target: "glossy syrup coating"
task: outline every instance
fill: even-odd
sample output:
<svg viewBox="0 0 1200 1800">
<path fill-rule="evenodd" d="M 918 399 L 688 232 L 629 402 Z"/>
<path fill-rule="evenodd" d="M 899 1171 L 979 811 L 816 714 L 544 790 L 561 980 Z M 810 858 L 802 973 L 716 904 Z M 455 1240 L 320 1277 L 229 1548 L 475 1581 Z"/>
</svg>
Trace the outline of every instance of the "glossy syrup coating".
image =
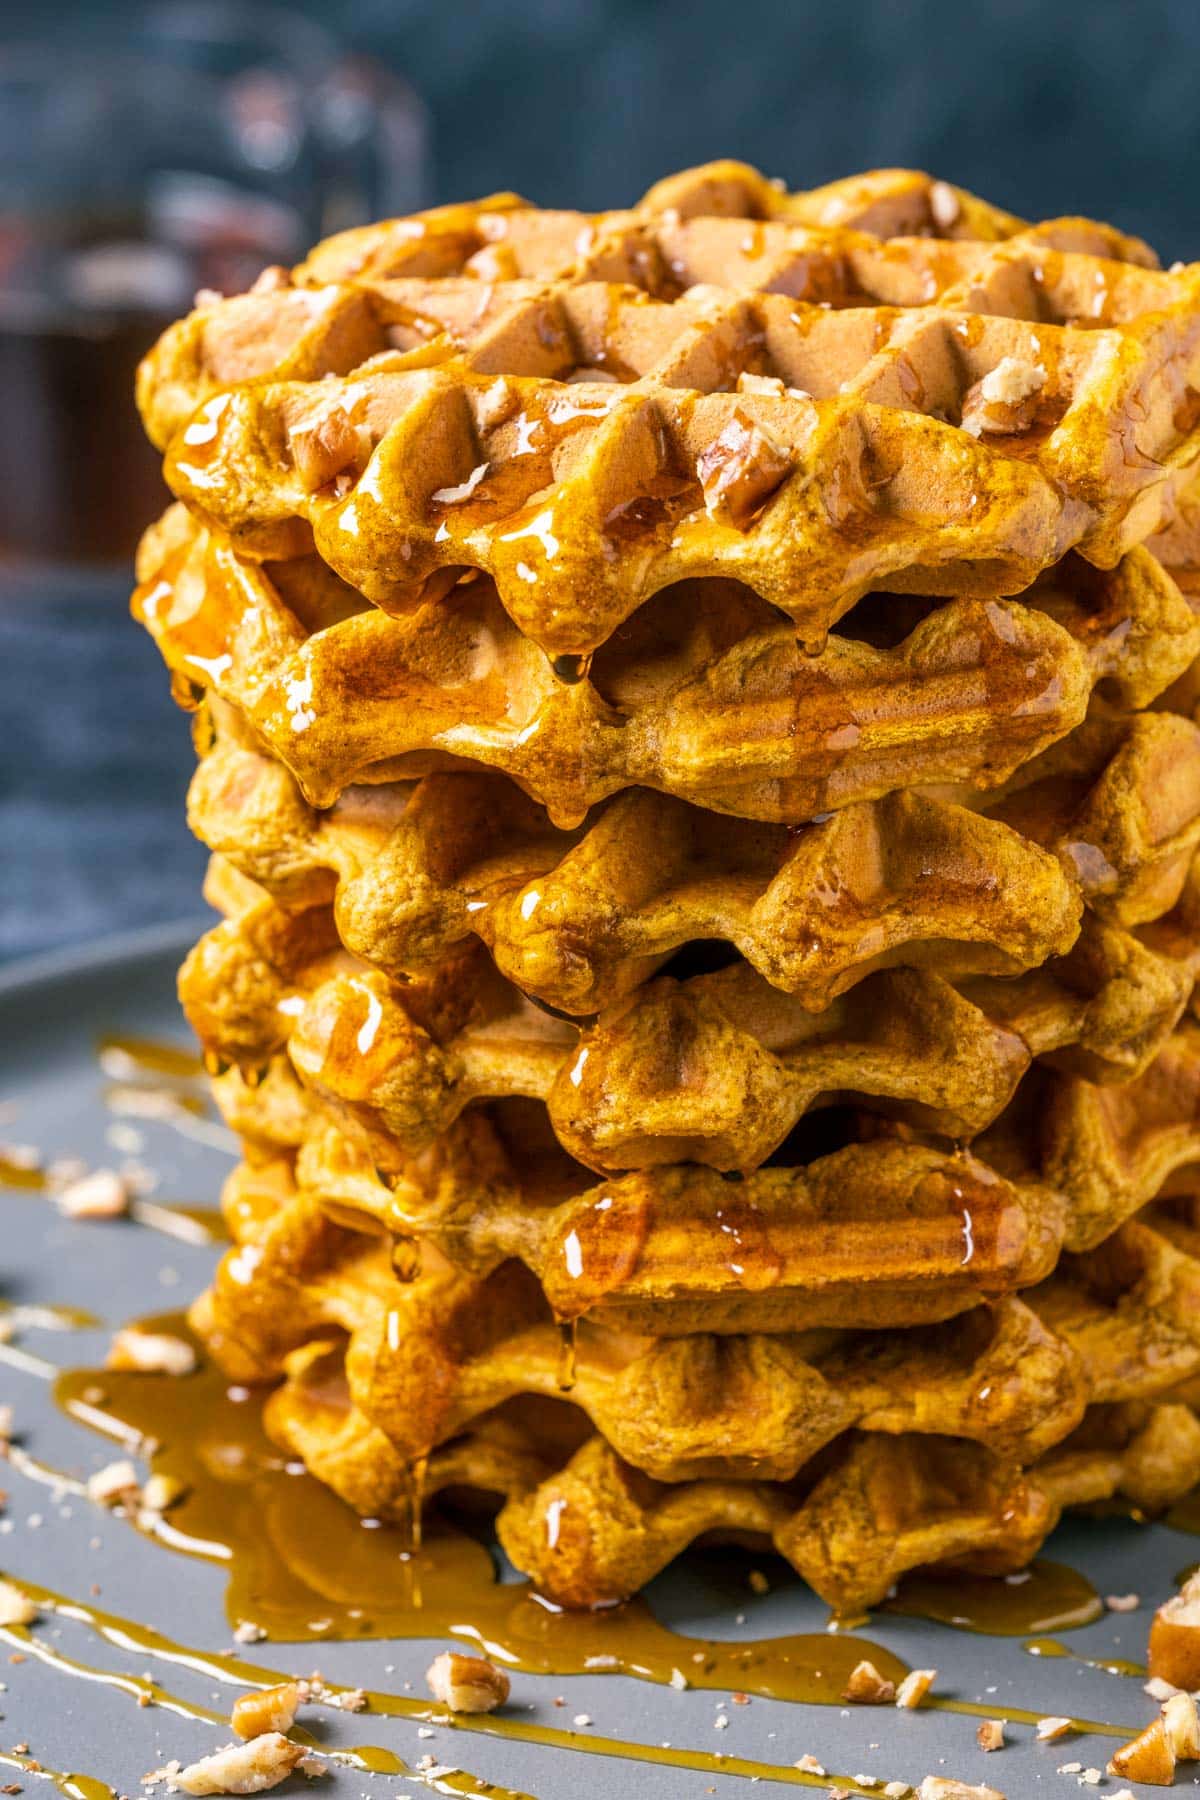
<svg viewBox="0 0 1200 1800">
<path fill-rule="evenodd" d="M 1200 269 L 1160 270 L 1145 245 L 1082 219 L 1031 226 L 926 175 L 887 170 L 797 195 L 727 162 L 673 177 L 620 214 L 546 212 L 509 195 L 344 234 L 232 301 L 205 301 L 145 359 L 138 395 L 178 501 L 144 539 L 135 604 L 197 725 L 190 822 L 214 852 L 206 892 L 226 917 L 188 958 L 180 990 L 246 1157 L 223 1202 L 236 1244 L 192 1316 L 229 1375 L 278 1383 L 263 1415 L 275 1438 L 360 1511 L 419 1528 L 426 1495 L 460 1487 L 502 1495 L 501 1542 L 550 1599 L 574 1607 L 624 1598 L 698 1536 L 770 1542 L 836 1606 L 875 1604 L 904 1570 L 933 1563 L 1011 1572 L 1029 1559 L 1064 1507 L 1120 1494 L 1143 1509 L 1173 1501 L 1200 1476 L 1198 1277 L 1200 866 Z"/>
<path fill-rule="evenodd" d="M 768 232 L 801 232 L 742 175 L 740 207 L 778 215 L 750 223 L 702 214 L 705 204 L 737 205 L 737 179 L 717 186 L 700 175 L 683 210 L 650 195 L 641 212 L 594 220 L 486 204 L 393 224 L 315 257 L 259 294 L 201 309 L 167 336 L 142 369 L 141 401 L 176 493 L 250 554 L 278 558 L 315 546 L 331 567 L 381 607 L 404 612 L 445 591 L 464 567 L 487 570 L 515 623 L 553 656 L 586 657 L 653 593 L 687 576 L 735 575 L 791 617 L 804 641 L 815 644 L 870 587 L 991 596 L 1017 592 L 1074 544 L 1105 567 L 1163 522 L 1197 451 L 1195 381 L 1200 353 L 1194 270 L 1167 275 L 1144 268 L 1145 247 L 1071 221 L 997 240 L 994 217 L 982 243 L 952 245 L 831 230 L 763 252 Z M 927 180 L 909 178 L 921 230 L 939 230 Z M 817 204 L 822 217 L 849 216 L 843 195 Z M 956 229 L 977 216 L 950 193 Z"/>
</svg>

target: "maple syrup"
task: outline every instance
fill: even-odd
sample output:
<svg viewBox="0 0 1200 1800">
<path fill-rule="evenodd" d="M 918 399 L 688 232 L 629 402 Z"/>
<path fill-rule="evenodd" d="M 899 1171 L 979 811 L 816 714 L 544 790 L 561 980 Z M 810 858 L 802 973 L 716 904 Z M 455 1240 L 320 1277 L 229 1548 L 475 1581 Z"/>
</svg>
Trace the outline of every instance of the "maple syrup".
<svg viewBox="0 0 1200 1800">
<path fill-rule="evenodd" d="M 879 1778 L 869 1786 L 856 1778 L 828 1773 L 820 1777 L 788 1765 L 679 1746 L 651 1744 L 545 1725 L 501 1714 L 454 1715 L 428 1700 L 377 1690 L 363 1690 L 370 1714 L 433 1724 L 437 1727 L 606 1758 L 825 1790 L 834 1781 L 839 1791 L 878 1797 Z M 241 1689 L 261 1689 L 292 1678 L 286 1673 L 175 1642 L 147 1627 L 23 1581 L 18 1585 L 43 1612 L 58 1614 L 126 1652 L 183 1666 L 211 1681 Z M 473 1800 L 533 1800 L 528 1794 L 489 1783 L 456 1767 L 413 1768 L 393 1750 L 379 1745 L 330 1746 L 301 1725 L 291 1727 L 290 1737 L 336 1764 L 373 1773 L 397 1774 L 435 1793 L 469 1796 Z M 225 1726 L 226 1715 L 171 1691 L 149 1675 L 133 1676 L 83 1663 L 64 1654 L 55 1644 L 23 1627 L 0 1627 L 0 1636 L 59 1672 L 97 1683 L 188 1718 Z M 104 1783 L 59 1789 L 81 1800 L 116 1800 Z M 325 1684 L 333 1704 L 348 1690 L 333 1684 Z M 0 1766 L 32 1767 L 0 1754 Z M 83 1784 L 92 1778 L 71 1776 L 56 1779 Z"/>
<path fill-rule="evenodd" d="M 196 1081 L 203 1072 L 202 1059 L 196 1052 L 168 1041 L 116 1034 L 105 1034 L 97 1041 L 96 1052 L 102 1071 L 114 1080 L 123 1081 L 142 1077 L 167 1079 L 173 1081 Z"/>
<path fill-rule="evenodd" d="M 153 1444 L 151 1466 L 184 1490 L 157 1539 L 175 1550 L 222 1564 L 230 1573 L 226 1601 L 230 1622 L 254 1624 L 279 1640 L 455 1637 L 475 1642 L 504 1664 L 538 1673 L 571 1674 L 602 1667 L 666 1686 L 680 1670 L 691 1686 L 835 1705 L 857 1660 L 867 1655 L 886 1676 L 901 1679 L 906 1666 L 883 1647 L 851 1635 L 820 1632 L 759 1641 L 716 1640 L 679 1635 L 656 1619 L 644 1599 L 586 1613 L 567 1612 L 541 1602 L 527 1582 L 499 1582 L 491 1552 L 475 1535 L 433 1518 L 415 1543 L 405 1522 L 360 1521 L 338 1497 L 282 1454 L 265 1435 L 257 1395 L 232 1400 L 226 1379 L 197 1346 L 199 1365 L 192 1375 L 174 1379 L 132 1371 L 82 1369 L 63 1373 L 56 1384 L 56 1400 L 72 1417 L 123 1444 Z M 193 1340 L 183 1317 L 170 1315 L 143 1322 L 149 1328 Z M 419 1509 L 423 1471 L 412 1464 L 409 1512 Z"/>
<path fill-rule="evenodd" d="M 1104 1672 L 1132 1679 L 1145 1680 L 1147 1669 L 1144 1664 L 1121 1658 L 1089 1657 L 1068 1647 L 1052 1637 L 1036 1637 L 1024 1643 L 1022 1647 L 1027 1654 L 1056 1660 L 1069 1659 Z"/>
<path fill-rule="evenodd" d="M 1099 1595 L 1084 1575 L 1069 1566 L 1038 1558 L 1025 1570 L 1011 1576 L 975 1575 L 958 1570 L 949 1575 L 913 1570 L 901 1579 L 896 1595 L 884 1603 L 880 1611 L 924 1618 L 986 1635 L 1023 1636 L 1074 1628 L 1091 1623 L 1105 1611 Z"/>
<path fill-rule="evenodd" d="M 391 1267 L 398 1280 L 406 1285 L 411 1284 L 420 1272 L 422 1257 L 421 1247 L 418 1239 L 410 1235 L 396 1234 L 392 1239 L 390 1254 Z"/>
<path fill-rule="evenodd" d="M 560 654 L 551 659 L 551 668 L 556 679 L 569 687 L 585 682 L 589 677 L 592 658 L 591 655 Z"/>
<path fill-rule="evenodd" d="M 35 1192 L 44 1192 L 48 1185 L 47 1172 L 39 1160 L 27 1160 L 0 1151 L 0 1187 Z"/>
<path fill-rule="evenodd" d="M 0 1750 L 0 1769 L 10 1770 L 26 1776 L 33 1775 L 40 1780 L 49 1782 L 57 1792 L 73 1800 L 119 1800 L 116 1792 L 108 1783 L 89 1775 L 61 1772 L 48 1767 L 40 1760 Z"/>
<path fill-rule="evenodd" d="M 566 1395 L 573 1391 L 576 1381 L 577 1349 L 577 1319 L 572 1318 L 558 1321 L 558 1328 L 560 1336 L 558 1357 L 555 1380 L 559 1393 Z"/>
</svg>

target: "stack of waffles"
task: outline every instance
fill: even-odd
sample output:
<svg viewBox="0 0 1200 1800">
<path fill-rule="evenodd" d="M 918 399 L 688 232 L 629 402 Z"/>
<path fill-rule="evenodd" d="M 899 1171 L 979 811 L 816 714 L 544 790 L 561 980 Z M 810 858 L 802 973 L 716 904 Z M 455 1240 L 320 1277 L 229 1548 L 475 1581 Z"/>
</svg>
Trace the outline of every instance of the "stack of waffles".
<svg viewBox="0 0 1200 1800">
<path fill-rule="evenodd" d="M 793 194 L 738 164 L 718 164 L 662 182 L 629 212 L 545 212 L 507 195 L 341 235 L 233 300 L 204 295 L 143 364 L 139 400 L 177 502 L 144 539 L 135 605 L 197 721 L 190 824 L 213 852 L 208 897 L 225 916 L 184 965 L 180 991 L 245 1154 L 224 1195 L 234 1245 L 193 1317 L 231 1377 L 265 1381 L 268 1430 L 363 1514 L 411 1520 L 435 1492 L 496 1495 L 501 1543 L 548 1597 L 578 1607 L 628 1595 L 698 1537 L 770 1543 L 835 1606 L 874 1603 L 913 1565 L 1020 1568 L 1067 1506 L 1110 1498 L 1158 1509 L 1200 1480 L 1200 1026 L 1190 1012 L 1200 935 L 1200 266 L 1162 271 L 1144 244 L 1081 218 L 1030 226 L 944 183 L 894 170 Z"/>
</svg>

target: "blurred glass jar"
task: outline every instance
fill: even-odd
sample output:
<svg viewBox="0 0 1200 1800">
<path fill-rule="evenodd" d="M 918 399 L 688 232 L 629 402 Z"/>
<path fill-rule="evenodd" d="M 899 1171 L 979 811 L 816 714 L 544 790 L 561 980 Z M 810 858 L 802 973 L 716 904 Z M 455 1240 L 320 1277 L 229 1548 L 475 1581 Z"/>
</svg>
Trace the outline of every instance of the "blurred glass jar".
<svg viewBox="0 0 1200 1800">
<path fill-rule="evenodd" d="M 426 200 L 427 131 L 424 110 L 406 82 L 371 60 L 347 55 L 320 25 L 280 8 L 182 0 L 97 26 L 97 42 L 24 38 L 0 44 L 0 390 L 6 406 L 0 433 L 0 571 L 54 563 L 104 565 L 128 561 L 140 531 L 166 501 L 156 455 L 145 443 L 131 397 L 137 361 L 167 323 L 187 310 L 198 287 L 243 292 L 266 264 L 295 261 L 316 238 L 368 219 L 413 210 Z"/>
</svg>

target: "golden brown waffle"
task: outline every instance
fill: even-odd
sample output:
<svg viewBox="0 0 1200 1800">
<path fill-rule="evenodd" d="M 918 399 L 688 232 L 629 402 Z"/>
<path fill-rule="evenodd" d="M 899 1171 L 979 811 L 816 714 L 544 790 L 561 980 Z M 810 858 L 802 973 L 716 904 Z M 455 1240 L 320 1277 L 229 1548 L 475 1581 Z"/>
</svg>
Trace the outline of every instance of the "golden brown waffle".
<svg viewBox="0 0 1200 1800">
<path fill-rule="evenodd" d="M 430 273 L 396 281 L 371 276 L 372 251 L 352 251 L 353 274 L 314 293 L 279 271 L 271 290 L 187 320 L 145 366 L 141 402 L 161 437 L 216 380 L 222 382 L 168 446 L 168 482 L 191 506 L 255 555 L 294 555 L 314 541 L 329 564 L 377 604 L 402 611 L 443 590 L 464 566 L 489 570 L 514 621 L 553 655 L 587 656 L 654 591 L 691 575 L 734 574 L 793 617 L 804 639 L 815 642 L 870 587 L 992 595 L 1018 590 L 1073 545 L 1107 565 L 1169 515 L 1177 479 L 1197 458 L 1194 363 L 1200 356 L 1196 270 L 1166 275 L 1072 254 L 1069 274 L 1043 239 L 957 261 L 917 240 L 904 306 L 852 291 L 833 306 L 812 258 L 840 272 L 873 242 L 777 242 L 763 259 L 766 231 L 670 219 L 677 243 L 636 258 L 652 290 L 628 284 L 629 267 L 580 268 L 585 243 L 613 239 L 612 229 L 574 224 L 570 267 L 563 273 L 561 216 L 547 231 L 522 207 L 496 212 L 490 269 L 453 277 L 429 244 L 461 250 L 470 209 L 456 209 L 445 230 L 416 219 L 383 228 L 392 245 L 406 238 Z M 552 272 L 517 282 L 519 237 Z M 792 291 L 756 293 L 747 279 L 747 239 L 762 282 Z M 892 268 L 906 260 L 904 243 L 885 246 Z M 703 270 L 686 241 L 701 237 Z"/>
<path fill-rule="evenodd" d="M 723 162 L 660 182 L 634 210 L 596 215 L 533 208 L 514 195 L 499 195 L 341 234 L 321 244 L 293 274 L 272 269 L 249 295 L 204 304 L 165 334 L 140 371 L 138 397 L 151 436 L 161 449 L 202 399 L 219 388 L 254 379 L 310 379 L 347 372 L 376 353 L 478 330 L 482 320 L 521 298 L 515 282 L 625 283 L 670 298 L 698 284 L 783 293 L 808 302 L 912 306 L 961 287 L 967 303 L 1002 310 L 1010 288 L 1041 291 L 1041 307 L 1054 321 L 1119 318 L 1161 305 L 1169 292 L 1146 245 L 1088 220 L 1064 219 L 1033 227 L 945 183 L 911 171 L 880 171 L 803 194 L 787 194 L 745 165 Z M 1094 258 L 1131 265 L 1096 278 Z M 877 240 L 905 237 L 898 256 Z"/>
<path fill-rule="evenodd" d="M 1023 1473 L 973 1444 L 924 1436 L 851 1435 L 813 1485 L 720 1481 L 660 1485 L 622 1462 L 598 1435 L 588 1439 L 555 1474 L 550 1471 L 553 1420 L 512 1403 L 437 1452 L 415 1473 L 350 1406 L 340 1375 L 339 1350 L 296 1352 L 288 1380 L 267 1400 L 266 1417 L 273 1436 L 365 1515 L 409 1518 L 414 1497 L 467 1488 L 509 1497 L 497 1520 L 500 1541 L 545 1597 L 572 1608 L 610 1603 L 634 1593 L 697 1539 L 773 1545 L 829 1604 L 848 1612 L 882 1601 L 900 1574 L 913 1567 L 950 1563 L 995 1574 L 1017 1570 L 1034 1555 L 1066 1506 L 1093 1503 L 1121 1493 L 1142 1509 L 1157 1510 L 1192 1487 L 1200 1471 L 1200 1426 L 1184 1405 L 1101 1409 L 1071 1444 Z"/>
<path fill-rule="evenodd" d="M 1096 1085 L 1082 1078 L 1037 1071 L 1023 1084 L 1008 1112 L 978 1141 L 979 1154 L 1016 1180 L 1032 1173 L 1068 1198 L 1070 1219 L 1065 1240 L 1069 1248 L 1082 1251 L 1103 1242 L 1116 1225 L 1173 1184 L 1189 1189 L 1189 1172 L 1200 1159 L 1200 1027 L 1189 1019 L 1172 1034 L 1152 1062 L 1134 1077 L 1118 1084 Z"/>
<path fill-rule="evenodd" d="M 281 765 L 224 739 L 200 765 L 189 792 L 189 823 L 200 838 L 286 907 L 306 907 L 334 898 L 339 935 L 350 950 L 394 977 L 428 971 L 476 933 L 515 985 L 561 1011 L 590 1014 L 635 987 L 682 945 L 706 938 L 725 939 L 774 986 L 819 1009 L 876 969 L 892 965 L 933 966 L 948 976 L 1014 973 L 1070 946 L 1079 908 L 1070 878 L 1054 857 L 1012 831 L 961 808 L 906 793 L 848 807 L 819 824 L 797 829 L 725 819 L 642 789 L 622 794 L 583 831 L 557 833 L 532 801 L 494 777 L 463 773 L 428 776 L 417 787 L 350 788 L 327 814 L 310 810 Z"/>
<path fill-rule="evenodd" d="M 878 1117 L 833 1115 L 835 1136 L 789 1145 L 780 1162 L 734 1185 L 700 1166 L 657 1169 L 598 1184 L 556 1144 L 545 1113 L 521 1101 L 474 1108 L 432 1150 L 388 1173 L 374 1160 L 392 1146 L 352 1142 L 282 1061 L 251 1091 L 233 1070 L 215 1085 L 228 1121 L 265 1157 L 298 1150 L 302 1181 L 338 1219 L 376 1223 L 402 1238 L 430 1239 L 457 1264 L 483 1273 L 516 1256 L 536 1272 L 561 1316 L 585 1315 L 655 1335 L 691 1330 L 788 1330 L 799 1315 L 815 1325 L 906 1324 L 951 1316 L 980 1298 L 1023 1290 L 1051 1270 L 1060 1246 L 1079 1252 L 1101 1243 L 1158 1193 L 1192 1192 L 1200 1151 L 1197 1030 L 1181 1028 L 1141 1077 L 1104 1087 L 1042 1069 L 1028 1075 L 1008 1113 L 976 1143 L 977 1157 L 951 1156 Z M 997 1235 L 1016 1233 L 1003 1255 Z"/>
<path fill-rule="evenodd" d="M 1072 547 L 1108 566 L 1170 516 L 1176 487 L 1199 455 L 1200 309 L 1195 271 L 1180 276 L 1174 305 L 1116 330 L 1059 326 L 923 307 L 904 312 L 805 310 L 783 296 L 708 295 L 666 303 L 604 287 L 567 288 L 555 307 L 535 298 L 523 317 L 440 366 L 411 369 L 399 352 L 345 378 L 247 385 L 215 394 L 174 439 L 165 464 L 171 490 L 248 554 L 278 558 L 316 549 L 335 572 L 385 611 L 408 612 L 447 591 L 463 569 L 483 569 L 518 628 L 552 656 L 587 657 L 656 592 L 689 577 L 734 576 L 789 616 L 806 644 L 819 649 L 831 627 L 870 589 L 991 597 L 1020 590 Z"/>
<path fill-rule="evenodd" d="M 1192 736 L 1166 717 L 1129 731 L 1090 789 L 1077 778 L 1063 785 L 1076 813 L 1047 834 L 1047 805 L 1039 803 L 1033 825 L 1058 849 L 1061 861 L 1006 826 L 954 805 L 910 793 L 849 807 L 799 832 L 718 818 L 651 792 L 626 792 L 574 834 L 556 833 L 532 802 L 489 776 L 428 776 L 420 785 L 349 790 L 327 814 L 308 808 L 284 768 L 224 734 L 201 763 L 189 794 L 189 820 L 200 837 L 286 907 L 309 907 L 333 897 L 341 942 L 393 978 L 427 972 L 475 932 L 518 988 L 563 1011 L 589 1014 L 638 985 L 680 946 L 707 937 L 725 938 L 771 983 L 817 1010 L 882 966 L 932 967 L 955 981 L 973 973 L 1008 975 L 1054 959 L 1046 994 L 1110 992 L 1098 1012 L 1108 1021 L 1117 998 L 1146 1001 L 1145 1027 L 1167 1015 L 1193 964 L 1198 919 L 1190 888 L 1157 923 L 1136 927 L 1163 955 L 1154 963 L 1131 933 L 1086 914 L 1079 948 L 1063 961 L 1075 935 L 1080 871 L 1096 904 L 1138 914 L 1175 892 L 1177 854 L 1194 832 L 1186 786 L 1172 815 L 1170 782 L 1155 782 L 1156 767 L 1182 746 L 1186 774 Z M 1036 982 L 982 989 L 1003 1010 L 1020 1015 Z M 1113 1042 L 1095 1049 L 1111 1061 Z"/>
<path fill-rule="evenodd" d="M 892 1139 L 847 1144 L 824 1155 L 818 1146 L 734 1184 L 702 1166 L 660 1167 L 599 1184 L 556 1144 L 543 1112 L 519 1102 L 473 1110 L 431 1150 L 386 1180 L 364 1150 L 336 1128 L 280 1065 L 252 1090 L 231 1070 L 216 1082 L 217 1097 L 259 1165 L 281 1149 L 298 1150 L 301 1181 L 332 1217 L 364 1231 L 374 1225 L 397 1237 L 400 1261 L 413 1256 L 412 1244 L 429 1242 L 457 1266 L 485 1275 L 515 1257 L 536 1273 L 554 1311 L 657 1337 L 696 1332 L 789 1331 L 799 1316 L 814 1327 L 909 1325 L 949 1318 L 980 1302 L 1031 1287 L 1053 1269 L 1062 1241 L 1066 1212 L 1062 1198 L 1033 1181 L 1008 1182 L 974 1157 Z"/>
<path fill-rule="evenodd" d="M 1200 727 L 1172 712 L 1121 714 L 1097 710 L 1079 729 L 1024 766 L 998 797 L 984 801 L 989 818 L 1018 823 L 1023 836 L 1055 849 L 1066 867 L 1074 873 L 1088 907 L 1111 922 L 1131 927 L 1163 916 L 1177 904 L 1186 884 L 1200 837 Z"/>
<path fill-rule="evenodd" d="M 1089 1076 L 1121 1080 L 1147 1067 L 1175 1024 L 1190 990 L 1194 965 L 1149 950 L 1131 935 L 1092 920 L 1073 952 L 1023 978 L 950 983 L 929 969 L 880 970 L 817 1014 L 773 987 L 745 961 L 683 980 L 659 976 L 584 1025 L 545 1013 L 502 977 L 478 945 L 399 987 L 339 950 L 332 914 L 323 906 L 288 914 L 261 897 L 202 939 L 181 972 L 180 995 L 190 1020 L 211 1055 L 254 1070 L 285 1047 L 302 1080 L 389 1170 L 426 1151 L 475 1102 L 519 1097 L 542 1102 L 559 1143 L 584 1166 L 618 1171 L 686 1160 L 744 1172 L 763 1162 L 812 1107 L 855 1098 L 946 1138 L 974 1137 L 1001 1115 L 1034 1055 L 1045 1054 Z M 241 903 L 247 884 L 240 877 L 232 899 Z"/>
<path fill-rule="evenodd" d="M 735 1527 L 738 1516 L 778 1521 L 766 1534 L 829 1600 L 871 1602 L 905 1566 L 983 1550 L 1025 1561 L 1066 1501 L 1096 1498 L 1120 1485 L 1146 1505 L 1172 1497 L 1200 1473 L 1200 1427 L 1183 1407 L 1144 1407 L 1200 1365 L 1200 1267 L 1148 1227 L 1131 1226 L 1107 1247 L 1104 1266 L 1064 1269 L 1032 1297 L 1036 1312 L 1016 1300 L 930 1330 L 883 1335 L 810 1332 L 772 1339 L 691 1337 L 660 1343 L 584 1328 L 577 1335 L 570 1400 L 600 1428 L 550 1484 L 530 1494 L 530 1458 L 500 1489 L 512 1497 L 500 1525 L 508 1552 L 554 1597 L 581 1605 L 631 1591 L 702 1530 Z M 461 1482 L 476 1434 L 485 1444 L 511 1401 L 561 1396 L 564 1382 L 558 1335 L 529 1279 L 510 1265 L 483 1282 L 452 1273 L 436 1258 L 406 1287 L 393 1276 L 383 1244 L 331 1224 L 277 1166 L 238 1177 L 229 1211 L 243 1238 L 195 1319 L 235 1379 L 290 1376 L 267 1410 L 273 1429 L 362 1510 L 385 1514 L 412 1506 L 414 1471 L 429 1468 L 431 1490 L 443 1485 L 442 1443 Z M 1038 1466 L 1020 1528 L 987 1503 L 1026 1493 L 1016 1465 L 1043 1454 L 1077 1425 L 1090 1397 L 1089 1430 L 1102 1449 L 1070 1448 Z M 633 1571 L 615 1557 L 578 1566 L 579 1547 L 598 1529 L 634 1530 L 642 1551 Z M 860 1573 L 833 1569 L 816 1550 L 833 1526 L 862 1536 Z M 593 1482 L 597 1509 L 584 1509 L 577 1482 Z M 614 1494 L 626 1496 L 608 1529 L 599 1525 Z M 553 1521 L 539 1547 L 529 1535 L 534 1519 Z M 899 1556 L 882 1587 L 873 1586 L 886 1556 Z M 885 1501 L 877 1481 L 904 1476 Z M 574 1514 L 560 1550 L 562 1514 Z"/>
<path fill-rule="evenodd" d="M 376 972 L 338 967 L 330 915 L 279 915 L 268 902 L 203 939 L 181 974 L 181 998 L 207 1050 L 242 1065 L 262 1063 L 284 1045 L 306 1085 L 359 1125 L 369 1141 L 390 1138 L 403 1159 L 425 1150 L 476 1100 L 523 1096 L 546 1103 L 555 1134 L 573 1156 L 592 1167 L 623 1169 L 686 1159 L 747 1170 L 765 1159 L 809 1108 L 846 1090 L 896 1104 L 913 1123 L 949 1136 L 971 1135 L 990 1123 L 1006 1105 L 1029 1061 L 1028 1047 L 1009 1024 L 996 1025 L 938 975 L 910 970 L 883 971 L 818 1015 L 776 991 L 744 963 L 682 983 L 661 977 L 586 1028 L 548 1016 L 498 976 L 481 951 L 400 990 Z"/>
<path fill-rule="evenodd" d="M 953 1564 L 995 1574 L 1014 1571 L 1030 1561 L 1067 1506 L 1090 1503 L 1121 1493 L 1139 1506 L 1156 1510 L 1189 1490 L 1200 1472 L 1200 1427 L 1188 1407 L 1168 1404 L 1133 1411 L 1134 1419 L 1106 1417 L 1099 1445 L 1066 1446 L 1023 1473 L 969 1443 L 926 1437 L 853 1436 L 834 1466 L 805 1493 L 756 1484 L 701 1483 L 663 1487 L 626 1468 L 598 1436 L 588 1440 L 560 1473 L 509 1502 L 497 1519 L 500 1541 L 515 1564 L 529 1573 L 540 1591 L 566 1605 L 580 1606 L 633 1593 L 698 1537 L 710 1534 L 770 1542 L 823 1598 L 842 1611 L 879 1603 L 907 1568 Z M 287 1402 L 272 1419 L 283 1431 Z"/>
<path fill-rule="evenodd" d="M 328 577 L 312 558 L 259 569 L 172 512 L 146 537 L 134 605 L 169 664 L 178 698 L 195 705 L 208 691 L 231 704 L 254 740 L 291 769 L 312 805 L 327 807 L 355 781 L 380 782 L 476 762 L 510 775 L 563 825 L 576 825 L 594 802 L 633 784 L 673 793 L 717 811 L 790 823 L 922 782 L 963 782 L 969 791 L 996 786 L 1079 724 L 1097 681 L 1123 706 L 1143 707 L 1186 670 L 1200 650 L 1198 618 L 1169 575 L 1146 552 L 1135 551 L 1106 576 L 1073 559 L 1018 603 L 954 600 L 925 615 L 898 597 L 883 615 L 873 600 L 860 621 L 866 637 L 834 635 L 820 658 L 805 657 L 778 618 L 734 584 L 711 580 L 647 605 L 593 662 L 590 680 L 565 685 L 500 609 L 489 581 L 473 581 L 408 620 L 391 620 Z M 868 635 L 898 628 L 903 635 L 892 648 L 876 648 Z"/>
</svg>

